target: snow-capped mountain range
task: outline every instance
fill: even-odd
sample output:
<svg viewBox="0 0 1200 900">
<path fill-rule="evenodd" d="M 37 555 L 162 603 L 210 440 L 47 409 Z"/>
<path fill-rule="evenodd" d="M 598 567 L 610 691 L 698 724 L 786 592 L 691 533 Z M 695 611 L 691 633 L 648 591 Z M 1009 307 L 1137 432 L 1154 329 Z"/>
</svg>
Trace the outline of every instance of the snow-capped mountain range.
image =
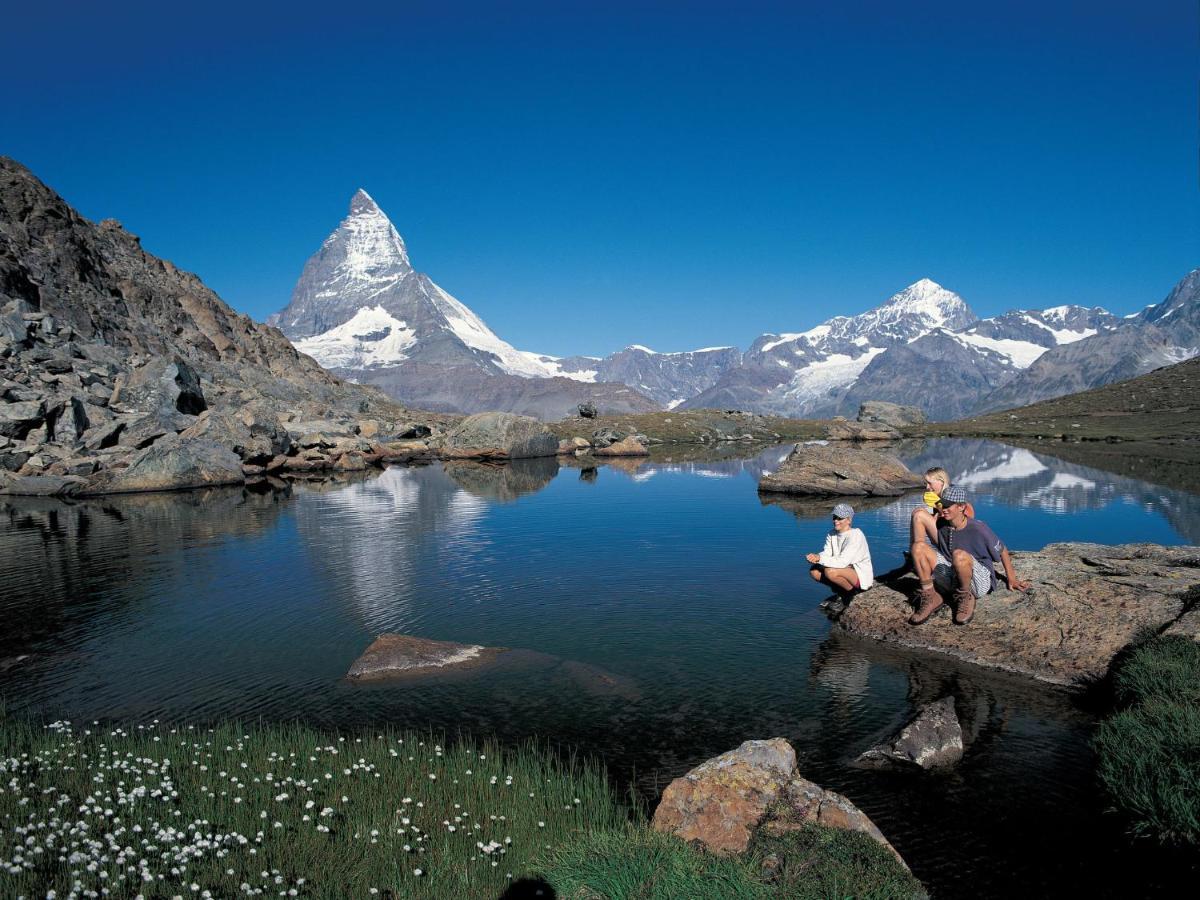
<svg viewBox="0 0 1200 900">
<path fill-rule="evenodd" d="M 268 320 L 322 365 L 359 381 L 375 383 L 406 404 L 466 412 L 500 408 L 557 419 L 581 401 L 591 400 L 604 411 L 722 407 L 801 417 L 853 415 L 863 400 L 886 400 L 918 405 L 937 420 L 1017 405 L 1137 375 L 1200 352 L 1200 269 L 1189 274 L 1164 302 L 1123 320 L 1098 307 L 1064 305 L 1042 310 L 1015 310 L 980 320 L 960 296 L 925 277 L 865 313 L 833 318 L 804 332 L 760 335 L 744 353 L 734 346 L 664 354 L 636 344 L 605 357 L 560 357 L 519 350 L 501 339 L 469 308 L 412 267 L 403 239 L 377 204 L 361 189 L 351 200 L 350 213 L 307 262 L 288 306 Z"/>
</svg>

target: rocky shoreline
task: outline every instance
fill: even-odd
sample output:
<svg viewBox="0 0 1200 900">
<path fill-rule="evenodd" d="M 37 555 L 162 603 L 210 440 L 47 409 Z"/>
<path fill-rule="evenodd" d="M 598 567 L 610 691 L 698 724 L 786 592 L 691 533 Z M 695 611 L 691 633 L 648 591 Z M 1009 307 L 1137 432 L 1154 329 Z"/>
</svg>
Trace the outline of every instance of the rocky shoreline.
<svg viewBox="0 0 1200 900">
<path fill-rule="evenodd" d="M 973 622 L 964 628 L 953 624 L 947 606 L 921 627 L 907 624 L 918 584 L 910 574 L 881 581 L 846 605 L 836 604 L 828 611 L 840 630 L 902 647 L 950 656 L 983 667 L 1012 672 L 1051 684 L 1083 688 L 1104 678 L 1118 655 L 1148 634 L 1178 634 L 1200 640 L 1200 546 L 1165 547 L 1153 544 L 1104 545 L 1081 543 L 1055 543 L 1035 552 L 1013 552 L 1015 570 L 1033 586 L 1023 593 L 1006 590 L 1002 579 L 995 593 L 980 599 Z"/>
</svg>

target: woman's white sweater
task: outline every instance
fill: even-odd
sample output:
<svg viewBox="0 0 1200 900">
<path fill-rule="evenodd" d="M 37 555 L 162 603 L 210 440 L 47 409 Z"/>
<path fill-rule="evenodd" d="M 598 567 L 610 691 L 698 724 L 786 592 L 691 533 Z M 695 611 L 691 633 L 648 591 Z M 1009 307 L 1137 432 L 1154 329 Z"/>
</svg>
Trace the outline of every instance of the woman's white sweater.
<svg viewBox="0 0 1200 900">
<path fill-rule="evenodd" d="M 832 531 L 827 535 L 824 548 L 819 557 L 819 563 L 827 567 L 836 568 L 852 567 L 856 571 L 862 591 L 870 588 L 873 583 L 873 569 L 867 539 L 860 528 L 851 528 L 843 533 Z"/>
</svg>

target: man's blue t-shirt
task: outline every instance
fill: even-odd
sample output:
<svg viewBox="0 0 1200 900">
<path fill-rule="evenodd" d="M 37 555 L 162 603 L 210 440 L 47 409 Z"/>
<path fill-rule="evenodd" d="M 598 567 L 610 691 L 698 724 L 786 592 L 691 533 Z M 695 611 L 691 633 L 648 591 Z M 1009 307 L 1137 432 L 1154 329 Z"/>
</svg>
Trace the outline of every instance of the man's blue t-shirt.
<svg viewBox="0 0 1200 900">
<path fill-rule="evenodd" d="M 953 550 L 960 549 L 967 551 L 970 555 L 993 571 L 993 584 L 995 580 L 994 569 L 991 562 L 1001 562 L 1001 554 L 1005 547 L 996 534 L 983 522 L 976 519 L 969 519 L 962 528 L 957 529 L 944 520 L 938 522 L 938 552 L 948 560 L 952 560 Z"/>
</svg>

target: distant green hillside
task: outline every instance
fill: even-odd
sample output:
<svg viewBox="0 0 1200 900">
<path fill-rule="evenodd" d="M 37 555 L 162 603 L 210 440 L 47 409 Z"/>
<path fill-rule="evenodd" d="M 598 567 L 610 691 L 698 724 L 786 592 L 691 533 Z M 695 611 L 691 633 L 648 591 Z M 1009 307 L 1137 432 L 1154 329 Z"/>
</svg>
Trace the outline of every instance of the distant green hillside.
<svg viewBox="0 0 1200 900">
<path fill-rule="evenodd" d="M 933 423 L 920 429 L 923 434 L 984 436 L 1006 438 L 1077 440 L 1172 441 L 1200 439 L 1200 356 L 1132 379 L 1014 409 L 993 412 L 952 422 Z"/>
</svg>

